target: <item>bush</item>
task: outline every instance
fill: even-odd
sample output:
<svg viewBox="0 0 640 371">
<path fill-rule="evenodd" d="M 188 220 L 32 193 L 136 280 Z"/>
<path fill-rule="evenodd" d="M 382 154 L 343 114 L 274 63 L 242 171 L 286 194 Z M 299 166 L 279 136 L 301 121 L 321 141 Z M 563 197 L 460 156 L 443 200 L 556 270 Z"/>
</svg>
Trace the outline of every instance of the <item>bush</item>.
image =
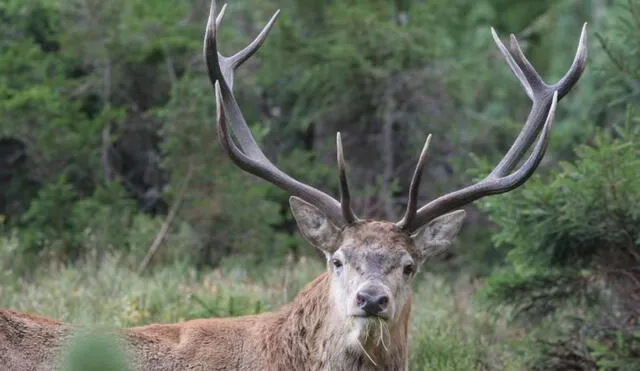
<svg viewBox="0 0 640 371">
<path fill-rule="evenodd" d="M 640 290 L 640 273 L 637 268 L 640 263 L 640 135 L 637 124 L 639 116 L 631 116 L 627 126 L 617 130 L 615 134 L 602 131 L 597 135 L 593 146 L 583 145 L 576 150 L 577 160 L 572 163 L 562 163 L 560 172 L 544 180 L 540 176 L 533 178 L 521 192 L 484 201 L 481 206 L 500 227 L 500 232 L 493 236 L 498 248 L 508 250 L 507 267 L 491 275 L 483 292 L 485 298 L 515 306 L 515 316 L 533 324 L 561 311 L 581 320 L 581 324 L 561 332 L 565 335 L 589 329 L 589 335 L 580 339 L 585 347 L 597 345 L 595 354 L 584 353 L 584 357 L 597 359 L 621 352 L 629 355 L 637 353 L 636 319 L 640 314 L 640 302 L 635 294 Z M 591 318 L 580 308 L 593 308 L 599 315 Z M 608 353 L 602 350 L 603 344 L 607 344 Z"/>
<path fill-rule="evenodd" d="M 81 198 L 65 177 L 61 177 L 55 182 L 49 183 L 41 189 L 20 221 L 19 236 L 22 253 L 26 255 L 37 255 L 41 257 L 74 258 L 84 255 L 83 249 L 89 245 L 102 250 L 115 247 L 119 248 L 127 246 L 122 231 L 130 228 L 132 215 L 136 212 L 135 205 L 118 183 L 113 182 L 104 187 L 97 187 L 91 197 Z"/>
</svg>

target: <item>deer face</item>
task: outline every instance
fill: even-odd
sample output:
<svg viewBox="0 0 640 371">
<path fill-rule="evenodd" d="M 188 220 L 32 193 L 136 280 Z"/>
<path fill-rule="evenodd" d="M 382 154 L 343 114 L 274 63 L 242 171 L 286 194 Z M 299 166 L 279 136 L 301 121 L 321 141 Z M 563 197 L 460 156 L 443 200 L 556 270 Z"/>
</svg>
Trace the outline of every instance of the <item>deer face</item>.
<svg viewBox="0 0 640 371">
<path fill-rule="evenodd" d="M 291 207 L 302 235 L 314 246 L 324 252 L 327 258 L 328 272 L 331 278 L 331 292 L 338 315 L 344 318 L 354 319 L 359 323 L 383 320 L 393 323 L 397 321 L 411 295 L 411 282 L 417 270 L 425 260 L 446 250 L 456 236 L 464 218 L 464 211 L 456 211 L 437 218 L 415 233 L 411 235 L 393 223 L 381 221 L 360 221 L 339 229 L 322 213 L 315 207 L 293 196 L 290 200 Z"/>
<path fill-rule="evenodd" d="M 339 232 L 340 238 L 332 250 L 324 249 L 328 262 L 328 269 L 332 279 L 332 293 L 342 315 L 361 319 L 372 319 L 395 320 L 410 295 L 410 285 L 418 263 L 412 247 L 413 243 L 409 235 L 403 233 L 393 224 L 388 222 L 368 221 L 348 226 Z"/>
</svg>

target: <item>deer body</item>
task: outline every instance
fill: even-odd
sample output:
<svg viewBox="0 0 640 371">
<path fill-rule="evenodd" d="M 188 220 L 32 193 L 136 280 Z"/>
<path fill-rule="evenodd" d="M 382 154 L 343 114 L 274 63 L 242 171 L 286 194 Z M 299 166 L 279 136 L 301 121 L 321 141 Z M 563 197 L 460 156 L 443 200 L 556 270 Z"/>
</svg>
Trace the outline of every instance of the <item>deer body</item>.
<svg viewBox="0 0 640 371">
<path fill-rule="evenodd" d="M 386 330 L 374 322 L 367 334 L 361 334 L 364 351 L 352 339 L 353 329 L 346 323 L 334 320 L 339 317 L 333 313 L 328 296 L 330 280 L 326 272 L 307 285 L 293 301 L 276 312 L 235 318 L 199 319 L 173 324 L 155 324 L 125 329 L 120 333 L 133 365 L 136 370 L 320 370 L 406 370 L 407 335 L 410 305 L 406 306 L 397 325 Z M 30 316 L 7 310 L 0 310 L 0 366 L 7 371 L 40 371 L 59 370 L 66 341 L 71 338 L 74 326 L 42 317 Z"/>
<path fill-rule="evenodd" d="M 140 370 L 210 369 L 229 370 L 362 370 L 405 370 L 407 365 L 407 335 L 411 306 L 411 293 L 404 285 L 396 286 L 394 292 L 403 299 L 398 308 L 386 321 L 376 317 L 363 317 L 346 320 L 344 312 L 337 304 L 346 301 L 342 289 L 342 282 L 335 280 L 336 268 L 332 266 L 330 271 L 319 276 L 302 290 L 293 301 L 276 312 L 235 318 L 201 319 L 186 322 L 182 324 L 156 324 L 123 330 L 125 338 L 131 350 L 136 367 Z M 363 258 L 360 262 L 377 264 L 379 268 L 371 271 L 378 275 L 394 266 L 387 263 L 379 263 L 372 261 L 382 256 L 374 252 L 390 247 L 398 253 L 397 257 L 404 257 L 411 240 L 399 232 L 391 233 L 395 226 L 385 222 L 365 222 L 355 228 L 347 228 L 339 241 L 332 240 L 346 252 L 355 253 L 359 250 L 368 251 L 371 259 Z M 365 246 L 351 242 L 368 240 Z M 350 273 L 343 269 L 340 274 L 345 278 Z"/>
<path fill-rule="evenodd" d="M 385 354 L 384 358 L 374 360 L 377 366 L 354 344 L 350 344 L 351 330 L 335 320 L 326 295 L 329 283 L 328 274 L 323 274 L 307 285 L 293 301 L 276 312 L 235 318 L 203 319 L 189 321 L 182 324 L 157 324 L 123 330 L 127 340 L 133 350 L 136 368 L 140 370 L 180 370 L 184 369 L 223 370 L 404 370 L 406 358 L 406 337 L 408 314 L 403 325 L 391 332 L 391 336 L 397 334 L 394 339 L 388 338 L 384 341 L 396 346 L 387 353 L 383 348 L 383 344 L 373 336 L 362 346 L 369 347 L 368 354 Z"/>
<path fill-rule="evenodd" d="M 523 184 L 535 171 L 545 152 L 557 103 L 576 83 L 584 70 L 586 57 L 586 27 L 582 32 L 574 61 L 565 76 L 554 85 L 545 83 L 524 55 L 512 34 L 510 48 L 506 47 L 492 29 L 495 42 L 532 102 L 532 108 L 522 130 L 502 160 L 486 178 L 474 184 L 444 195 L 418 208 L 418 189 L 429 143 L 429 136 L 421 153 L 410 185 L 406 212 L 399 222 L 360 220 L 351 209 L 341 138 L 337 134 L 337 151 L 340 193 L 339 200 L 286 174 L 266 157 L 253 137 L 233 94 L 234 71 L 254 54 L 263 43 L 276 18 L 277 12 L 252 43 L 234 55 L 226 57 L 218 53 L 216 35 L 224 14 L 224 6 L 218 17 L 213 1 L 205 34 L 204 55 L 210 80 L 216 90 L 218 138 L 225 152 L 238 167 L 289 192 L 291 209 L 303 238 L 326 255 L 327 271 L 306 286 L 294 300 L 274 313 L 234 318 L 199 319 L 177 324 L 155 324 L 118 331 L 136 370 L 406 370 L 408 360 L 408 328 L 412 297 L 411 284 L 417 270 L 425 261 L 451 247 L 466 215 L 460 208 L 480 198 L 510 191 Z M 60 351 L 75 330 L 71 325 L 0 309 L 0 370 L 56 370 L 60 362 Z M 532 153 L 517 167 L 530 148 Z"/>
</svg>

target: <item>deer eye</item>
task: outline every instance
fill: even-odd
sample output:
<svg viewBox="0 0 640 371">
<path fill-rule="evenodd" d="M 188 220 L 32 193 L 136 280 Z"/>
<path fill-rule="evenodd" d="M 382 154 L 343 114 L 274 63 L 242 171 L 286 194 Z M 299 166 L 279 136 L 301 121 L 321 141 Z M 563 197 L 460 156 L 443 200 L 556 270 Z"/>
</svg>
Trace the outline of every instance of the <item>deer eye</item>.
<svg viewBox="0 0 640 371">
<path fill-rule="evenodd" d="M 403 270 L 403 274 L 406 276 L 410 276 L 415 272 L 415 268 L 413 264 L 408 264 L 404 266 Z"/>
<path fill-rule="evenodd" d="M 342 261 L 336 258 L 333 258 L 332 261 L 332 265 L 333 263 L 334 267 L 338 269 L 342 267 L 343 265 Z"/>
</svg>

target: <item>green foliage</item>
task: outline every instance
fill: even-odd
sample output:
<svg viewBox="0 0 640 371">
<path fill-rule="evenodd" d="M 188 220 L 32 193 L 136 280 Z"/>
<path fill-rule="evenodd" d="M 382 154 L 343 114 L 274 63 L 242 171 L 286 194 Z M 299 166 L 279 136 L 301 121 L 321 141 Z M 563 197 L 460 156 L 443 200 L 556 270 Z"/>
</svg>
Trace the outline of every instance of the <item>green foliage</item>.
<svg viewBox="0 0 640 371">
<path fill-rule="evenodd" d="M 164 133 L 168 136 L 163 148 L 172 155 L 165 160 L 166 167 L 172 172 L 176 184 L 184 178 L 186 169 L 191 169 L 194 173 L 181 210 L 182 217 L 200 237 L 203 247 L 197 252 L 200 260 L 215 264 L 226 255 L 238 253 L 254 256 L 257 261 L 269 256 L 277 259 L 286 253 L 286 248 L 279 248 L 274 242 L 278 237 L 273 228 L 281 222 L 279 206 L 268 198 L 272 186 L 238 170 L 217 147 L 215 127 L 215 101 L 210 83 L 200 75 L 187 75 L 175 88 L 171 99 L 166 108 L 156 112 L 165 122 Z"/>
<path fill-rule="evenodd" d="M 248 254 L 268 250 L 276 236 L 271 228 L 280 218 L 274 205 L 262 202 L 267 185 L 250 181 L 210 146 L 214 138 L 213 125 L 201 125 L 215 118 L 212 91 L 203 75 L 191 73 L 193 53 L 201 49 L 201 23 L 183 19 L 192 11 L 193 4 L 164 1 L 69 2 L 70 1 L 10 1 L 2 4 L 3 33 L 15 36 L 3 40 L 0 55 L 0 116 L 2 120 L 0 135 L 16 137 L 27 145 L 28 163 L 12 178 L 3 199 L 11 200 L 12 209 L 0 211 L 10 215 L 6 229 L 14 230 L 21 242 L 21 251 L 63 260 L 80 256 L 86 247 L 98 244 L 106 249 L 147 249 L 157 231 L 150 237 L 118 232 L 146 224 L 157 227 L 159 223 L 147 222 L 127 199 L 143 192 L 132 185 L 126 166 L 133 166 L 130 156 L 149 157 L 148 153 L 135 154 L 136 146 L 143 152 L 144 137 L 132 137 L 141 130 L 160 131 L 167 137 L 165 149 L 171 153 L 165 164 L 179 184 L 188 168 L 197 168 L 199 178 L 191 183 L 181 217 L 184 222 L 168 239 L 179 238 L 181 231 L 191 230 L 191 238 L 197 233 L 195 248 L 182 252 L 182 259 L 215 263 L 221 256 L 238 251 Z M 133 149 L 115 158 L 108 154 L 108 145 L 124 147 L 127 142 Z M 119 171 L 120 187 L 104 177 Z M 175 198 L 171 187 L 165 187 L 167 200 Z M 250 216 L 269 221 L 257 225 Z M 105 139 L 104 128 L 112 128 Z M 145 168 L 143 177 L 154 169 Z M 189 107 L 185 101 L 196 98 Z M 245 182 L 248 187 L 238 186 L 238 182 Z M 223 167 L 211 166 L 224 161 Z M 202 202 L 212 195 L 214 200 Z"/>
<path fill-rule="evenodd" d="M 562 170 L 545 181 L 536 176 L 520 193 L 487 200 L 482 203 L 492 220 L 501 226 L 500 232 L 494 235 L 494 241 L 499 248 L 511 249 L 506 257 L 512 268 L 494 277 L 489 285 L 488 296 L 504 299 L 520 299 L 519 295 L 531 296 L 531 302 L 522 303 L 528 311 L 547 304 L 541 291 L 549 290 L 549 295 L 559 297 L 571 297 L 584 292 L 595 274 L 605 255 L 621 256 L 634 255 L 639 247 L 640 226 L 640 174 L 637 170 L 640 165 L 640 149 L 638 131 L 635 127 L 624 131 L 622 138 L 613 138 L 611 134 L 599 133 L 593 147 L 584 145 L 577 149 L 575 163 L 561 163 Z"/>
<path fill-rule="evenodd" d="M 371 114 L 376 114 L 374 109 L 367 115 L 367 110 L 381 99 L 385 81 L 394 74 L 407 69 L 416 68 L 424 64 L 426 56 L 434 53 L 433 49 L 428 48 L 430 32 L 421 25 L 414 24 L 406 29 L 389 20 L 389 2 L 376 1 L 357 5 L 341 2 L 326 7 L 326 24 L 310 39 L 302 36 L 296 27 L 304 27 L 290 22 L 282 22 L 279 38 L 271 42 L 275 44 L 265 51 L 269 57 L 269 64 L 261 75 L 274 80 L 265 82 L 270 85 L 276 83 L 296 98 L 292 114 L 297 124 L 304 129 L 311 122 L 337 111 L 343 112 L 350 117 L 357 113 L 363 114 L 362 122 L 371 121 Z M 293 68 L 283 70 L 286 65 Z"/>
<path fill-rule="evenodd" d="M 70 219 L 72 212 L 71 206 L 76 196 L 74 190 L 63 177 L 57 183 L 49 184 L 46 188 L 39 190 L 39 197 L 42 202 L 33 202 L 30 208 L 24 216 L 24 221 L 34 227 L 33 232 L 22 235 L 25 250 L 30 250 L 41 248 L 43 244 L 52 242 L 51 240 L 59 242 L 62 246 L 63 253 L 75 247 L 75 240 L 78 236 L 78 230 L 69 230 Z"/>
<path fill-rule="evenodd" d="M 414 319 L 411 331 L 413 336 L 411 340 L 413 350 L 410 354 L 412 369 L 423 371 L 448 370 L 484 370 L 481 345 L 478 340 L 466 334 L 460 323 L 461 319 L 456 315 L 452 316 L 455 310 L 451 298 L 453 294 L 448 286 L 442 280 L 429 280 L 421 283 L 418 287 L 417 297 L 429 298 L 413 308 L 412 315 Z"/>
<path fill-rule="evenodd" d="M 64 371 L 121 371 L 130 370 L 131 368 L 126 361 L 124 353 L 114 335 L 109 336 L 102 333 L 102 331 L 94 330 L 95 333 L 88 331 L 81 332 L 75 335 L 65 356 Z"/>
<path fill-rule="evenodd" d="M 590 350 L 590 354 L 596 359 L 596 364 L 600 370 L 607 370 L 632 371 L 638 369 L 638 353 L 640 350 L 640 330 L 630 334 L 623 331 L 617 331 L 610 334 L 608 339 L 598 340 L 589 340 L 587 344 Z"/>
<path fill-rule="evenodd" d="M 635 45 L 640 37 L 640 3 L 636 0 L 622 0 L 616 6 L 609 9 L 606 19 L 606 32 L 598 32 L 596 36 L 603 54 L 598 67 L 602 74 L 603 86 L 600 95 L 607 103 L 606 110 L 619 117 L 614 117 L 620 120 L 620 115 L 628 104 L 636 105 L 640 98 L 640 91 L 637 84 L 640 79 L 640 63 L 637 57 L 638 50 Z"/>
<path fill-rule="evenodd" d="M 40 190 L 37 197 L 32 201 L 29 209 L 23 216 L 22 222 L 25 226 L 19 232 L 20 244 L 25 254 L 35 254 L 59 256 L 75 256 L 82 255 L 82 250 L 88 238 L 94 238 L 93 244 L 104 247 L 108 244 L 124 244 L 123 240 L 114 236 L 124 236 L 121 231 L 128 228 L 130 216 L 135 210 L 134 205 L 117 183 L 112 183 L 105 187 L 98 187 L 91 198 L 80 199 L 72 186 L 68 183 L 64 177 L 60 177 L 56 183 L 51 183 Z M 99 240 L 108 238 L 108 242 Z"/>
</svg>

